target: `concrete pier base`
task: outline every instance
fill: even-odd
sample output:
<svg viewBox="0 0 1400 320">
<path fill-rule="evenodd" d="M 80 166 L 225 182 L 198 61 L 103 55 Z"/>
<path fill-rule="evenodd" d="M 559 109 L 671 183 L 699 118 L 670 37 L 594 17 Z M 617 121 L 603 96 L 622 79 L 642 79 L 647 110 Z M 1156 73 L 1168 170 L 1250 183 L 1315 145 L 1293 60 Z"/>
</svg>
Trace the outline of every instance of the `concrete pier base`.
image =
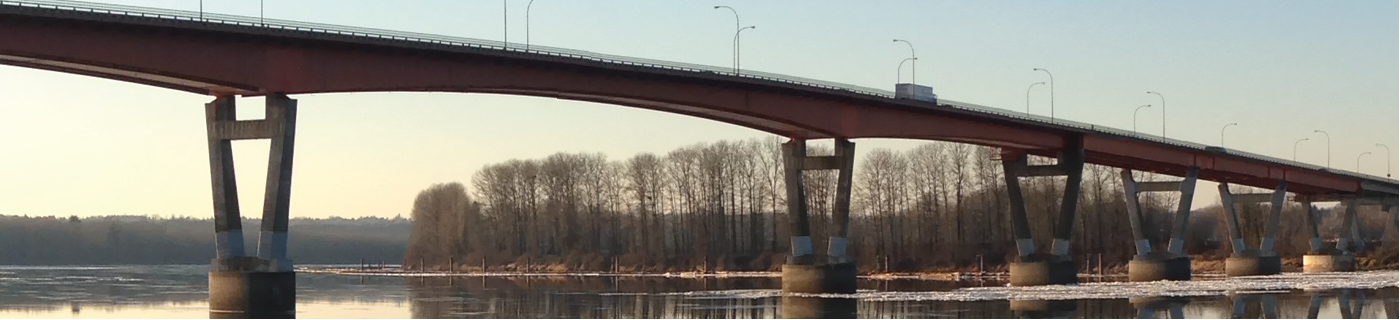
<svg viewBox="0 0 1400 320">
<path fill-rule="evenodd" d="M 1240 276 L 1275 275 L 1281 272 L 1281 258 L 1272 252 L 1260 252 L 1253 250 L 1246 250 L 1246 251 L 1234 254 L 1226 260 L 1225 270 L 1227 275 L 1233 277 Z"/>
<path fill-rule="evenodd" d="M 810 293 L 814 294 L 829 293 L 837 293 L 852 294 L 856 292 L 856 271 L 855 262 L 847 263 L 807 265 L 795 264 L 785 264 L 782 268 L 782 293 Z"/>
<path fill-rule="evenodd" d="M 1134 282 L 1143 281 L 1176 280 L 1183 281 L 1191 279 L 1191 262 L 1188 256 L 1174 255 L 1164 252 L 1153 252 L 1146 255 L 1139 255 L 1130 260 L 1128 267 L 1129 280 Z"/>
<path fill-rule="evenodd" d="M 295 318 L 295 272 L 209 272 L 209 306 L 211 318 Z"/>
<path fill-rule="evenodd" d="M 1355 256 L 1343 254 L 1309 254 L 1303 256 L 1303 272 L 1308 273 L 1333 272 L 1347 272 L 1355 270 Z"/>
<path fill-rule="evenodd" d="M 853 319 L 857 317 L 858 301 L 854 298 L 825 298 L 790 296 L 781 296 L 780 307 L 781 317 L 789 319 Z"/>
<path fill-rule="evenodd" d="M 1064 284 L 1073 284 L 1078 283 L 1077 272 L 1077 265 L 1073 260 L 1058 261 L 1057 257 L 1044 255 L 1034 255 L 1009 264 L 1009 281 L 1011 286 L 1030 286 Z"/>
</svg>

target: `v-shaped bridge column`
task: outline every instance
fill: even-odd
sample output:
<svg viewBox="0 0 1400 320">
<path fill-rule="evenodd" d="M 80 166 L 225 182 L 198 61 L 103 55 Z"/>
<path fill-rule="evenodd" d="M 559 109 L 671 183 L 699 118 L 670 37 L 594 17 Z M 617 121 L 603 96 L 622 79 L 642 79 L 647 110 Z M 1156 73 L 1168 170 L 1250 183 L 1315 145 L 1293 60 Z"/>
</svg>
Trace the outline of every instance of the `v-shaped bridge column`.
<svg viewBox="0 0 1400 320">
<path fill-rule="evenodd" d="M 1082 137 L 1065 137 L 1065 145 L 1061 150 L 1057 164 L 1029 166 L 1026 152 L 1019 150 L 1002 150 L 1001 158 L 1010 207 L 1010 213 L 1018 256 L 1009 266 L 1010 284 L 1014 286 L 1024 286 L 1077 283 L 1077 266 L 1069 253 L 1070 242 L 1077 213 L 1085 154 L 1082 145 Z M 1054 231 L 1054 237 L 1049 255 L 1037 254 L 1031 233 L 1020 184 L 1020 177 L 1042 177 L 1064 176 L 1066 183 Z"/>
<path fill-rule="evenodd" d="M 793 139 L 783 145 L 784 173 L 789 214 L 792 218 L 791 230 L 792 236 L 791 254 L 783 267 L 782 292 L 811 293 L 854 293 L 856 286 L 856 273 L 855 264 L 847 253 L 846 246 L 849 233 L 849 217 L 854 157 L 854 143 L 844 139 L 835 139 L 835 156 L 808 157 L 806 153 L 806 140 Z M 838 178 L 833 219 L 837 233 L 829 238 L 827 254 L 822 257 L 813 250 L 812 236 L 802 174 L 806 170 L 838 170 Z"/>
<path fill-rule="evenodd" d="M 1190 280 L 1191 267 L 1189 257 L 1184 254 L 1184 238 L 1188 233 L 1190 208 L 1194 194 L 1195 182 L 1199 174 L 1199 167 L 1189 167 L 1182 181 L 1138 182 L 1134 180 L 1131 170 L 1124 169 L 1121 173 L 1124 189 L 1125 202 L 1134 238 L 1134 244 L 1138 254 L 1129 263 L 1129 281 Z M 1137 195 L 1144 192 L 1176 192 L 1180 194 L 1173 234 L 1166 251 L 1153 251 L 1149 239 L 1147 239 L 1142 221 L 1143 215 Z"/>
<path fill-rule="evenodd" d="M 209 276 L 210 310 L 212 317 L 262 318 L 267 317 L 291 317 L 295 311 L 295 275 L 292 268 L 292 262 L 287 256 L 287 235 L 296 111 L 296 102 L 281 93 L 266 96 L 266 118 L 261 120 L 236 120 L 234 96 L 220 96 L 206 106 L 206 120 L 211 170 L 212 191 L 214 198 L 216 253 Z M 231 140 L 271 139 L 262 221 L 257 257 L 245 256 L 231 148 Z"/>
<path fill-rule="evenodd" d="M 1244 276 L 1277 274 L 1281 272 L 1281 259 L 1274 251 L 1275 239 L 1282 211 L 1285 204 L 1287 194 L 1287 183 L 1281 180 L 1273 193 L 1234 194 L 1230 191 L 1228 183 L 1220 183 L 1218 188 L 1221 196 L 1222 205 L 1227 217 L 1227 222 L 1231 238 L 1232 254 L 1226 261 L 1226 273 L 1230 276 Z M 1265 232 L 1260 241 L 1260 246 L 1258 250 L 1248 248 L 1241 234 L 1237 210 L 1234 204 L 1252 204 L 1266 202 L 1271 204 L 1270 213 L 1266 221 Z"/>
</svg>

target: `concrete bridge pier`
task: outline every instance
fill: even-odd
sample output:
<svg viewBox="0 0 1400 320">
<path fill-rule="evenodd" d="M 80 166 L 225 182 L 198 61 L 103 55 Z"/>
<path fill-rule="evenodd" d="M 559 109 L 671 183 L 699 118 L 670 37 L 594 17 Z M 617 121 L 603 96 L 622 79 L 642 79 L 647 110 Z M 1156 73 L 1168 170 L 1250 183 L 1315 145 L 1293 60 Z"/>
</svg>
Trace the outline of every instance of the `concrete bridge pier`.
<svg viewBox="0 0 1400 320">
<path fill-rule="evenodd" d="M 1010 213 L 1016 240 L 1017 256 L 1009 265 L 1009 281 L 1012 286 L 1028 286 L 1078 283 L 1077 265 L 1068 252 L 1076 215 L 1084 162 L 1084 152 L 1081 139 L 1066 139 L 1066 146 L 1061 153 L 1058 164 L 1029 166 L 1027 155 L 1020 151 L 1003 150 L 1001 156 L 1010 207 Z M 1031 234 L 1020 183 L 1020 177 L 1040 177 L 1044 176 L 1065 176 L 1066 181 L 1059 215 L 1056 222 L 1054 237 L 1049 254 L 1037 254 Z"/>
<path fill-rule="evenodd" d="M 1287 184 L 1281 180 L 1274 193 L 1268 194 L 1242 194 L 1236 195 L 1230 192 L 1228 183 L 1220 183 L 1218 188 L 1227 217 L 1227 223 L 1231 239 L 1233 253 L 1226 261 L 1226 275 L 1231 276 L 1278 275 L 1281 271 L 1281 260 L 1274 250 L 1274 246 L 1281 213 L 1285 203 Z M 1235 204 L 1251 204 L 1267 201 L 1271 202 L 1271 209 L 1259 249 L 1249 249 L 1243 239 L 1238 220 L 1238 216 Z"/>
<path fill-rule="evenodd" d="M 1342 202 L 1347 207 L 1343 217 L 1343 225 L 1342 232 L 1335 248 L 1323 248 L 1317 228 L 1317 219 L 1309 203 L 1308 228 L 1314 237 L 1310 241 L 1310 252 L 1303 257 L 1303 272 L 1308 273 L 1337 272 L 1354 271 L 1356 254 L 1351 245 L 1351 239 L 1355 236 L 1357 227 L 1356 210 L 1357 201 L 1349 199 Z"/>
<path fill-rule="evenodd" d="M 235 99 L 231 96 L 220 96 L 206 106 L 206 117 L 215 219 L 216 245 L 216 258 L 212 261 L 209 276 L 209 305 L 211 318 L 291 318 L 295 316 L 295 276 L 291 261 L 287 256 L 287 236 L 296 110 L 296 101 L 280 94 L 267 95 L 266 116 L 263 120 L 235 120 Z M 256 258 L 245 255 L 231 147 L 231 141 L 243 139 L 271 139 L 271 146 L 262 222 Z"/>
<path fill-rule="evenodd" d="M 807 157 L 805 139 L 793 139 L 783 145 L 784 171 L 788 208 L 792 218 L 792 236 L 791 253 L 782 269 L 782 293 L 856 293 L 856 269 L 854 260 L 846 254 L 846 240 L 849 234 L 849 216 L 854 158 L 854 143 L 844 139 L 835 139 L 835 156 Z M 829 237 L 827 254 L 819 255 L 814 252 L 802 174 L 806 170 L 838 170 L 838 178 L 833 219 L 838 234 Z"/>
<path fill-rule="evenodd" d="M 1125 201 L 1137 254 L 1128 264 L 1129 281 L 1187 280 L 1191 280 L 1191 263 L 1189 257 L 1184 254 L 1184 240 L 1188 233 L 1190 208 L 1199 171 L 1199 167 L 1192 167 L 1187 170 L 1184 180 L 1168 182 L 1138 182 L 1134 180 L 1131 170 L 1125 169 L 1120 172 L 1123 183 Z M 1180 198 L 1174 223 L 1173 232 L 1166 251 L 1153 251 L 1151 244 L 1145 236 L 1142 221 L 1142 214 L 1137 193 L 1146 192 L 1168 192 L 1170 191 L 1180 192 Z"/>
</svg>

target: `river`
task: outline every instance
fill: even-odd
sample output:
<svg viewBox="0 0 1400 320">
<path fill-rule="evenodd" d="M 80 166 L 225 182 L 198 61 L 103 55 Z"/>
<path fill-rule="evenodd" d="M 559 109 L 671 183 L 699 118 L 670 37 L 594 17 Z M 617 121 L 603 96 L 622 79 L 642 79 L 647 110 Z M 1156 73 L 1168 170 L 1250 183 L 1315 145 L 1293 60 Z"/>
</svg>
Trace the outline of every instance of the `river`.
<svg viewBox="0 0 1400 320">
<path fill-rule="evenodd" d="M 909 279 L 862 280 L 858 294 L 814 297 L 781 296 L 777 278 L 764 277 L 694 278 L 651 276 L 552 275 L 548 276 L 372 276 L 302 273 L 297 276 L 297 318 L 768 318 L 824 316 L 870 318 L 1009 318 L 1024 317 L 1133 318 L 1149 314 L 1156 318 L 1229 318 L 1235 314 L 1250 318 L 1397 318 L 1397 270 L 1329 274 L 1297 274 L 1229 279 L 1211 278 L 1187 282 L 1128 283 L 1108 281 L 1069 286 L 1011 288 L 999 283 L 971 281 L 958 282 Z M 207 300 L 207 266 L 0 266 L 0 318 L 209 318 Z"/>
</svg>

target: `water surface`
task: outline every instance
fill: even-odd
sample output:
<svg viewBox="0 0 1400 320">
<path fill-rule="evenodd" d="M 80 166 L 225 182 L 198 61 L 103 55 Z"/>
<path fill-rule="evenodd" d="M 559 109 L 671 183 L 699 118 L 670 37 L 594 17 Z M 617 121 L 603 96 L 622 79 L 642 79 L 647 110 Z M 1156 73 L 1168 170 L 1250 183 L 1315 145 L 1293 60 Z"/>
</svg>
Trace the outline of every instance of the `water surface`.
<svg viewBox="0 0 1400 320">
<path fill-rule="evenodd" d="M 297 317 L 302 318 L 767 318 L 828 316 L 870 318 L 1009 318 L 1024 317 L 1135 318 L 1140 316 L 1200 318 L 1261 317 L 1302 318 L 1397 318 L 1397 271 L 1325 274 L 1301 274 L 1178 282 L 1133 283 L 1109 282 L 1076 285 L 1011 288 L 999 283 L 969 281 L 959 282 L 906 279 L 861 281 L 861 291 L 853 295 L 781 296 L 778 279 L 765 277 L 699 278 L 576 275 L 568 276 L 437 276 L 413 277 L 339 275 L 303 273 L 298 275 Z M 207 318 L 207 266 L 99 266 L 91 267 L 0 267 L 0 318 Z"/>
</svg>

